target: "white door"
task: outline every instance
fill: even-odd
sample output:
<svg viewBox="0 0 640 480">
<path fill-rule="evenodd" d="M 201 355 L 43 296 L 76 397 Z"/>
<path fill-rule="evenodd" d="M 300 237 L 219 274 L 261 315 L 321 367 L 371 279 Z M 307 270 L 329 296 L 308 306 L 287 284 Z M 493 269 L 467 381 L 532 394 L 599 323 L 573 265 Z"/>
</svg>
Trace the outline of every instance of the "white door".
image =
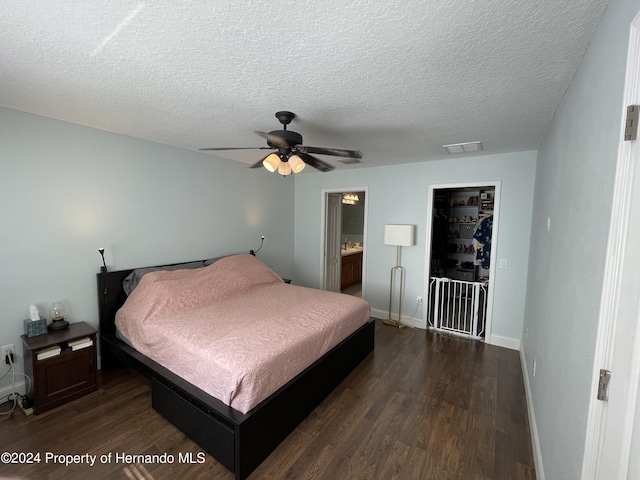
<svg viewBox="0 0 640 480">
<path fill-rule="evenodd" d="M 341 201 L 342 197 L 342 193 L 327 193 L 326 223 L 325 256 L 325 282 L 324 289 L 329 291 L 340 292 L 341 288 L 341 245 L 342 205 Z"/>
<path fill-rule="evenodd" d="M 640 472 L 640 424 L 638 402 L 640 379 L 640 267 L 640 252 L 637 245 L 640 234 L 640 224 L 637 220 L 637 207 L 640 203 L 640 140 L 624 141 L 621 132 L 608 247 L 594 362 L 593 381 L 589 411 L 582 475 L 582 480 L 622 480 L 639 478 Z M 627 105 L 640 105 L 640 14 L 632 23 L 629 45 L 622 125 L 623 130 Z M 607 402 L 596 399 L 600 369 L 610 370 L 611 374 Z"/>
</svg>

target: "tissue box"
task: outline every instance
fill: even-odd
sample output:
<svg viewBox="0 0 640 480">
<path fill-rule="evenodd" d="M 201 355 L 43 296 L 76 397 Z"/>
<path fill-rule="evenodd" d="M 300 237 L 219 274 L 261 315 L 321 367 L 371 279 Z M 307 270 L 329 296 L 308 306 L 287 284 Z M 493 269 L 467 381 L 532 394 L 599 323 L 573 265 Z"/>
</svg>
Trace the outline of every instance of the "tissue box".
<svg viewBox="0 0 640 480">
<path fill-rule="evenodd" d="M 47 320 L 42 317 L 38 320 L 32 320 L 28 319 L 24 320 L 24 330 L 27 337 L 31 337 L 36 336 L 47 333 Z"/>
</svg>

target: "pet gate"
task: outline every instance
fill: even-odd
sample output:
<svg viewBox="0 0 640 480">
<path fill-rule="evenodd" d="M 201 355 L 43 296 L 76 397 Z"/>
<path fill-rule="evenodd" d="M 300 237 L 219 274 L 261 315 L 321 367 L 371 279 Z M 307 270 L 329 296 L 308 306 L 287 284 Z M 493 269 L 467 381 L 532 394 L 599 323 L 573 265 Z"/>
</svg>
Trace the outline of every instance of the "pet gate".
<svg viewBox="0 0 640 480">
<path fill-rule="evenodd" d="M 427 322 L 429 327 L 450 332 L 478 338 L 484 337 L 486 310 L 487 284 L 482 282 L 473 282 L 457 280 L 444 277 L 431 277 L 429 288 L 429 305 Z"/>
</svg>

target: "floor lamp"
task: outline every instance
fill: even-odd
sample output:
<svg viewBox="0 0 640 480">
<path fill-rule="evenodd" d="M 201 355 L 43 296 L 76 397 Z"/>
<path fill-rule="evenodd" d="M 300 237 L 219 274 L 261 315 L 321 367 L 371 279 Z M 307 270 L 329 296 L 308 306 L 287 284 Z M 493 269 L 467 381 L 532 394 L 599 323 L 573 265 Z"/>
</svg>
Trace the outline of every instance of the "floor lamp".
<svg viewBox="0 0 640 480">
<path fill-rule="evenodd" d="M 404 292 L 404 285 L 405 269 L 400 264 L 401 246 L 411 246 L 415 244 L 415 225 L 387 224 L 384 230 L 384 245 L 392 245 L 397 247 L 396 256 L 396 265 L 391 268 L 390 283 L 389 312 L 388 320 L 383 320 L 384 324 L 402 328 L 407 326 L 401 322 L 402 304 Z M 394 319 L 392 314 L 393 298 L 396 277 L 399 277 L 398 308 L 398 314 L 397 319 Z"/>
</svg>

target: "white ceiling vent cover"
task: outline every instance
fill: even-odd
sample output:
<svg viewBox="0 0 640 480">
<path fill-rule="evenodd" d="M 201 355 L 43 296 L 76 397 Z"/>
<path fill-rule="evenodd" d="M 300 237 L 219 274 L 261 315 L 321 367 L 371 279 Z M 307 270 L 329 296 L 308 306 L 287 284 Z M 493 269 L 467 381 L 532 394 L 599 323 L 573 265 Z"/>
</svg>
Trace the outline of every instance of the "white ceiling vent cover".
<svg viewBox="0 0 640 480">
<path fill-rule="evenodd" d="M 455 144 L 443 145 L 443 147 L 449 154 L 453 154 L 469 152 L 479 151 L 483 150 L 482 141 L 475 141 L 473 142 L 459 143 Z"/>
</svg>

